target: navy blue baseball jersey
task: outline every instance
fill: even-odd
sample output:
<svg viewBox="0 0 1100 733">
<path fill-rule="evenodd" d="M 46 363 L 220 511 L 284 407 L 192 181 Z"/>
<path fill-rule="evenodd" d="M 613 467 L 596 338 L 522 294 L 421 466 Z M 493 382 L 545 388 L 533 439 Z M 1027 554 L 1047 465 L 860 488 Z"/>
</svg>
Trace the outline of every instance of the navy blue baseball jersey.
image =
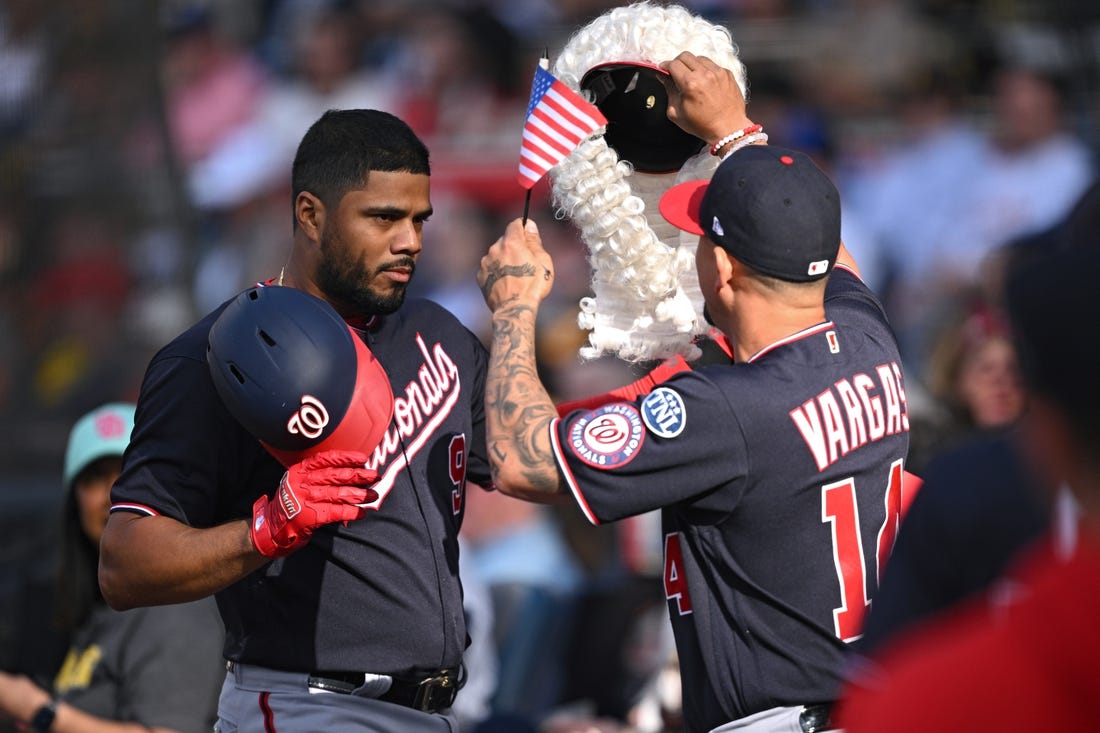
<svg viewBox="0 0 1100 733">
<path fill-rule="evenodd" d="M 826 289 L 826 321 L 761 350 L 745 363 L 706 366 L 676 375 L 636 401 L 574 412 L 556 422 L 552 434 L 557 461 L 582 511 L 597 524 L 661 508 L 665 555 L 664 584 L 681 667 L 685 721 L 689 731 L 702 731 L 769 708 L 833 701 L 840 685 L 849 642 L 857 638 L 881 565 L 893 542 L 899 517 L 901 480 L 908 443 L 907 403 L 896 342 L 878 300 L 850 271 L 837 267 Z"/>
<path fill-rule="evenodd" d="M 388 374 L 396 402 L 391 426 L 367 465 L 379 471 L 377 511 L 345 526 L 338 522 L 317 528 L 310 542 L 289 556 L 277 559 L 216 595 L 226 627 L 226 657 L 238 662 L 294 671 L 352 671 L 404 675 L 458 666 L 467 642 L 460 585 L 457 535 L 462 521 L 466 483 L 490 485 L 484 433 L 484 378 L 487 354 L 481 342 L 445 310 L 427 300 L 408 300 L 395 314 L 374 318 L 360 333 Z M 208 332 L 222 309 L 218 309 L 160 351 L 151 361 L 142 387 L 133 434 L 122 473 L 112 491 L 112 510 L 164 515 L 200 529 L 251 516 L 252 502 L 276 489 L 284 469 L 229 413 L 217 395 L 205 360 Z"/>
</svg>

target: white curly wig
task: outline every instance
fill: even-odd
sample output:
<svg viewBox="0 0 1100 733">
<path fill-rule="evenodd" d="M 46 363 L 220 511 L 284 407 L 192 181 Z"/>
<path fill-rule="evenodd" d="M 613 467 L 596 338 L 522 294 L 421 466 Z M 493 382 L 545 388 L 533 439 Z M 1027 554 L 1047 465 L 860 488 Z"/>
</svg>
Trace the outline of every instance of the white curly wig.
<svg viewBox="0 0 1100 733">
<path fill-rule="evenodd" d="M 630 363 L 680 355 L 692 360 L 700 354 L 693 340 L 709 329 L 702 316 L 703 301 L 693 261 L 698 237 L 684 233 L 664 221 L 657 208 L 661 195 L 677 182 L 710 177 L 719 162 L 705 147 L 677 172 L 662 174 L 637 173 L 607 145 L 602 132 L 582 142 L 570 156 L 550 171 L 552 199 L 559 215 L 575 223 L 588 250 L 593 296 L 580 300 L 579 327 L 590 331 L 588 345 L 580 349 L 581 358 L 590 359 L 609 353 Z M 675 5 L 660 6 L 643 1 L 608 11 L 572 35 L 553 66 L 554 75 L 571 88 L 587 95 L 579 85 L 586 72 L 598 65 L 613 62 L 661 63 L 685 51 L 704 57 L 731 71 L 747 100 L 746 72 L 728 30 Z"/>
</svg>

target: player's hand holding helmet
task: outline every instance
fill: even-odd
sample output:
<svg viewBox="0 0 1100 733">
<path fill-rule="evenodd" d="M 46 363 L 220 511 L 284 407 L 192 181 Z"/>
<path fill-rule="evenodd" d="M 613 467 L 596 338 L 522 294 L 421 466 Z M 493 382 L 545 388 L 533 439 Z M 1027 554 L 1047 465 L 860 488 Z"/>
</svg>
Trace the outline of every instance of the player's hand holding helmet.
<svg viewBox="0 0 1100 733">
<path fill-rule="evenodd" d="M 374 502 L 379 496 L 369 486 L 377 480 L 377 472 L 365 468 L 367 455 L 352 451 L 330 450 L 311 455 L 290 467 L 284 475 L 273 498 L 262 496 L 254 503 L 250 534 L 253 544 L 262 555 L 272 558 L 287 555 L 308 541 L 314 529 L 328 523 L 353 521 L 362 517 L 367 510 L 364 505 Z"/>
<path fill-rule="evenodd" d="M 387 375 L 361 338 L 357 336 L 327 302 L 295 288 L 270 286 L 249 288 L 228 304 L 211 328 L 207 358 L 214 385 L 227 409 L 287 470 L 274 497 L 261 496 L 254 504 L 251 533 L 256 548 L 267 557 L 283 555 L 307 542 L 313 530 L 326 523 L 359 519 L 379 494 L 369 488 L 378 475 L 365 467 L 370 454 L 386 435 L 395 405 Z"/>
</svg>

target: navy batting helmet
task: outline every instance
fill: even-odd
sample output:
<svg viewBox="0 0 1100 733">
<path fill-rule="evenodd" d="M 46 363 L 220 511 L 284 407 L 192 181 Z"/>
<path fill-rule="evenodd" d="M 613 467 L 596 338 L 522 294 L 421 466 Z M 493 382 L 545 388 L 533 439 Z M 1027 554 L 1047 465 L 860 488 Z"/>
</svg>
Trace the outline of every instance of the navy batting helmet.
<svg viewBox="0 0 1100 733">
<path fill-rule="evenodd" d="M 207 361 L 217 391 L 230 413 L 286 467 L 312 454 L 329 449 L 355 450 L 370 454 L 384 437 L 393 414 L 394 399 L 387 375 L 361 338 L 357 336 L 328 303 L 301 290 L 288 287 L 268 286 L 247 289 L 230 302 L 214 323 L 209 333 Z"/>
</svg>

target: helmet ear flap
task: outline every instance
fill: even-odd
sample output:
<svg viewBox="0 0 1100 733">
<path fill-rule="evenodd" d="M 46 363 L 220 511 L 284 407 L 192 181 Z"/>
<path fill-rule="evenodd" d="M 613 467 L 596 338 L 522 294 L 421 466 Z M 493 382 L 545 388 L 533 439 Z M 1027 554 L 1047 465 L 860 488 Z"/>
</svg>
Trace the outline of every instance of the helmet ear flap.
<svg viewBox="0 0 1100 733">
<path fill-rule="evenodd" d="M 325 301 L 292 287 L 268 286 L 248 289 L 229 302 L 212 326 L 208 338 L 207 361 L 214 386 L 229 413 L 286 467 L 322 450 L 340 449 L 371 453 L 386 434 L 393 412 L 393 394 L 385 371 L 364 342 Z"/>
</svg>

